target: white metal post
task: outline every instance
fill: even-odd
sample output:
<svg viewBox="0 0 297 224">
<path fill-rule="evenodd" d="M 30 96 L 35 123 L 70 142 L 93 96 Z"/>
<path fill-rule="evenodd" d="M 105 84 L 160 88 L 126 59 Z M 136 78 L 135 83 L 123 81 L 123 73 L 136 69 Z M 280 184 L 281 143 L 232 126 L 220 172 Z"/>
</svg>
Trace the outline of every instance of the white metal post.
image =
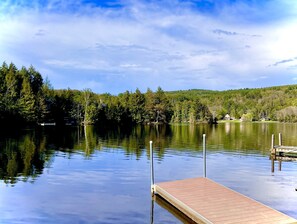
<svg viewBox="0 0 297 224">
<path fill-rule="evenodd" d="M 206 178 L 206 134 L 203 134 L 203 177 Z"/>
<path fill-rule="evenodd" d="M 153 145 L 152 147 L 153 141 L 150 141 L 150 163 L 151 171 L 150 169 L 151 173 L 151 193 L 154 193 L 154 170 L 153 155 Z"/>
</svg>

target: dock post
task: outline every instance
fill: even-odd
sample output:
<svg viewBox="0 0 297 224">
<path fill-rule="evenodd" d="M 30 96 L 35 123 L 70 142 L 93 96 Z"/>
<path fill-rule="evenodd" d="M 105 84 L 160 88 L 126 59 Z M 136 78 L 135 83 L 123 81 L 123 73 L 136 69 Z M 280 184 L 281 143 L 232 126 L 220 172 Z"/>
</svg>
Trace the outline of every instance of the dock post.
<svg viewBox="0 0 297 224">
<path fill-rule="evenodd" d="M 151 193 L 154 194 L 154 170 L 153 155 L 153 145 L 152 147 L 153 141 L 150 141 L 150 166 L 151 170 L 150 168 L 151 176 Z"/>
<path fill-rule="evenodd" d="M 206 134 L 203 134 L 203 177 L 206 178 Z"/>
<path fill-rule="evenodd" d="M 271 153 L 274 154 L 275 154 L 275 150 L 273 149 L 275 149 L 274 142 L 274 134 L 272 134 L 271 145 Z"/>
<path fill-rule="evenodd" d="M 275 163 L 274 156 L 271 156 L 271 171 L 273 174 L 275 169 L 273 168 L 275 168 L 274 165 Z"/>
<path fill-rule="evenodd" d="M 281 171 L 282 165 L 282 161 L 281 160 L 277 161 L 279 162 L 278 166 L 279 164 L 278 169 L 280 171 Z"/>
<path fill-rule="evenodd" d="M 151 218 L 151 222 L 149 223 L 154 224 L 154 204 L 155 198 L 154 200 L 155 196 L 154 194 L 151 200 L 151 215 L 150 213 Z"/>
<path fill-rule="evenodd" d="M 282 146 L 282 135 L 283 134 L 279 133 L 279 146 Z"/>
</svg>

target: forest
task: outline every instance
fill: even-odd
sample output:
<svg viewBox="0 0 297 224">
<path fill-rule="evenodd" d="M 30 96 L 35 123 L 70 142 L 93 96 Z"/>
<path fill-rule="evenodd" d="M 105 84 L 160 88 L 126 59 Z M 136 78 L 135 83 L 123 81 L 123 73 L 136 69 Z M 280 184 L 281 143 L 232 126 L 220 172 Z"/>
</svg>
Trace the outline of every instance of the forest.
<svg viewBox="0 0 297 224">
<path fill-rule="evenodd" d="M 0 68 L 0 120 L 2 124 L 36 125 L 45 122 L 53 122 L 58 125 L 119 124 L 152 124 L 175 123 L 199 123 L 204 122 L 213 123 L 224 118 L 228 114 L 232 120 L 253 121 L 268 120 L 286 122 L 297 122 L 297 85 L 293 85 L 252 89 L 244 89 L 221 91 L 201 90 L 197 89 L 166 92 L 159 87 L 155 92 L 148 88 L 144 94 L 138 89 L 134 92 L 127 91 L 116 96 L 108 93 L 99 94 L 93 92 L 89 89 L 79 90 L 64 89 L 58 90 L 52 87 L 49 80 L 43 78 L 41 74 L 32 66 L 19 69 L 12 63 L 3 62 Z"/>
</svg>

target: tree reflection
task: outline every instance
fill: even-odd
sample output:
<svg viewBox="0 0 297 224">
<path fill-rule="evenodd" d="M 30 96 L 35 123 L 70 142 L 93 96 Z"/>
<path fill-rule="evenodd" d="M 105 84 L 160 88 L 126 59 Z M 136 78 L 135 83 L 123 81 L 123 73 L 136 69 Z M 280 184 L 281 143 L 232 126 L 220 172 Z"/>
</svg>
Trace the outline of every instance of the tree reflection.
<svg viewBox="0 0 297 224">
<path fill-rule="evenodd" d="M 146 155 L 149 159 L 149 141 L 153 140 L 156 159 L 162 160 L 167 151 L 171 150 L 178 151 L 185 151 L 197 154 L 202 152 L 202 134 L 206 134 L 207 138 L 207 149 L 209 152 L 222 151 L 236 151 L 268 155 L 270 146 L 271 134 L 281 132 L 283 133 L 285 145 L 297 145 L 297 141 L 294 137 L 297 133 L 297 124 L 280 124 L 276 123 L 272 124 L 264 123 L 226 123 L 228 124 L 210 125 L 205 124 L 193 125 L 160 125 L 144 126 L 140 125 L 134 126 L 100 126 L 66 127 L 62 128 L 58 127 L 36 129 L 27 131 L 21 135 L 8 135 L 4 131 L 0 136 L 0 177 L 5 183 L 14 185 L 18 180 L 27 181 L 34 181 L 43 171 L 45 167 L 50 167 L 56 153 L 62 153 L 65 157 L 71 159 L 77 152 L 88 159 L 92 159 L 93 154 L 103 149 L 107 150 L 123 150 L 127 157 L 134 156 L 137 160 Z"/>
<path fill-rule="evenodd" d="M 45 153 L 45 149 L 43 146 L 44 143 L 40 140 L 36 141 L 34 134 L 29 134 L 15 139 L 11 138 L 7 139 L 3 142 L 1 142 L 0 167 L 0 179 L 4 180 L 5 183 L 14 185 L 17 181 L 21 179 L 24 181 L 26 181 L 30 179 L 34 181 L 34 179 L 42 173 L 44 167 L 48 157 L 44 155 Z"/>
<path fill-rule="evenodd" d="M 101 149 L 100 139 L 96 136 L 96 132 L 94 130 L 94 126 L 85 125 L 84 128 L 84 140 L 85 144 L 84 151 L 86 157 L 89 157 L 94 153 L 95 149 Z"/>
</svg>

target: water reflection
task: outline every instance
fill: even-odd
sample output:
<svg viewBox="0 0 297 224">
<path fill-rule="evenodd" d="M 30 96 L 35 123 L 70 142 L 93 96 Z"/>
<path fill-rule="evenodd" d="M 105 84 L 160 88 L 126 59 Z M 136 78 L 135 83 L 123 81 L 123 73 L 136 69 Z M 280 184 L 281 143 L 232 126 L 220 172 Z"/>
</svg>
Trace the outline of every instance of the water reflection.
<svg viewBox="0 0 297 224">
<path fill-rule="evenodd" d="M 154 201 L 152 198 L 151 203 L 150 218 L 151 218 L 150 221 L 151 224 L 155 223 L 154 222 Z M 155 197 L 154 195 L 153 197 Z"/>
<path fill-rule="evenodd" d="M 4 180 L 4 183 L 14 185 L 20 178 L 24 181 L 33 181 L 42 173 L 44 168 L 50 161 L 51 155 L 46 152 L 45 147 L 45 138 L 40 138 L 35 135 L 35 133 L 31 133 L 26 135 L 25 135 L 18 139 L 13 139 L 9 138 L 0 143 L 1 147 L 0 162 L 0 179 Z"/>
<path fill-rule="evenodd" d="M 178 220 L 182 223 L 193 224 L 197 223 L 195 222 L 179 210 L 170 204 L 159 196 L 158 195 L 154 195 L 152 198 L 151 203 L 151 224 L 154 224 L 154 211 L 155 203 L 161 207 L 162 208 L 169 212 Z M 159 223 L 158 221 L 157 223 Z"/>
<path fill-rule="evenodd" d="M 163 160 L 166 151 L 184 152 L 188 152 L 195 155 L 201 151 L 201 137 L 204 132 L 207 136 L 207 146 L 209 153 L 227 151 L 235 151 L 245 153 L 254 154 L 269 155 L 270 142 L 272 133 L 283 132 L 283 141 L 285 145 L 297 145 L 297 139 L 293 137 L 297 135 L 297 125 L 293 124 L 269 123 L 226 123 L 217 125 L 191 125 L 151 126 L 99 127 L 90 126 L 66 128 L 63 129 L 51 127 L 29 130 L 17 135 L 7 135 L 4 131 L 0 140 L 0 177 L 5 183 L 14 185 L 18 180 L 27 181 L 34 181 L 43 171 L 44 167 L 50 167 L 56 151 L 62 151 L 69 158 L 76 153 L 82 153 L 86 159 L 91 158 L 96 150 L 104 150 L 107 148 L 111 148 L 115 150 L 119 148 L 124 149 L 126 156 L 135 156 L 137 160 L 144 156 L 149 156 L 149 141 L 153 140 L 157 160 Z"/>
<path fill-rule="evenodd" d="M 140 126 L 130 127 L 70 127 L 62 129 L 51 127 L 29 130 L 15 130 L 11 132 L 4 131 L 0 135 L 0 185 L 1 189 L 0 200 L 0 223 L 78 223 L 174 223 L 183 222 L 181 218 L 161 203 L 156 199 L 152 204 L 150 192 L 149 161 L 149 141 L 154 140 L 156 182 L 160 182 L 193 177 L 202 175 L 202 134 L 207 133 L 207 146 L 208 152 L 207 169 L 208 177 L 228 187 L 255 199 L 296 218 L 297 195 L 295 190 L 297 162 L 282 162 L 282 172 L 277 172 L 277 157 L 275 161 L 275 172 L 271 173 L 270 149 L 271 145 L 271 134 L 283 133 L 283 141 L 285 145 L 297 145 L 297 125 L 287 124 L 239 123 L 229 123 L 226 130 L 226 124 L 211 125 Z"/>
</svg>

